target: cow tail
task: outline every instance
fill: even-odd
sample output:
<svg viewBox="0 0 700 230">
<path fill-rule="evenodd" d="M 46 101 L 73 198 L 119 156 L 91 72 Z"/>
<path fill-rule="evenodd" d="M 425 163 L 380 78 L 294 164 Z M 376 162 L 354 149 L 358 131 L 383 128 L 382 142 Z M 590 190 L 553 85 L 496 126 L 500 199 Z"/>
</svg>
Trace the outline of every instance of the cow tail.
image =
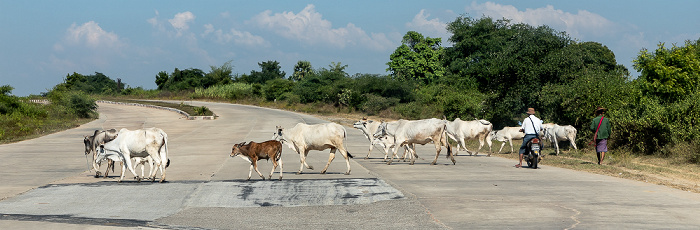
<svg viewBox="0 0 700 230">
<path fill-rule="evenodd" d="M 345 141 L 343 141 L 343 143 L 345 146 L 346 155 L 350 158 L 354 158 L 354 156 L 350 154 L 350 153 L 347 148 L 347 144 L 346 146 Z M 343 139 L 346 140 L 347 140 L 347 132 L 343 126 L 343 129 L 344 135 Z"/>
<path fill-rule="evenodd" d="M 162 147 L 165 152 L 165 154 L 167 158 L 167 162 L 165 168 L 167 168 L 170 164 L 170 160 L 168 156 L 167 139 L 167 135 L 163 135 L 163 133 L 161 133 L 161 135 L 163 138 L 163 140 L 164 142 Z"/>
<path fill-rule="evenodd" d="M 441 138 L 441 142 L 447 147 L 447 151 L 446 158 L 450 158 L 452 155 L 452 150 L 447 137 L 446 125 L 447 125 L 446 123 L 443 127 L 442 137 Z"/>
<path fill-rule="evenodd" d="M 281 158 L 282 153 L 282 149 L 283 147 L 281 142 L 279 142 L 278 149 L 276 154 L 275 161 L 279 161 Z"/>
</svg>

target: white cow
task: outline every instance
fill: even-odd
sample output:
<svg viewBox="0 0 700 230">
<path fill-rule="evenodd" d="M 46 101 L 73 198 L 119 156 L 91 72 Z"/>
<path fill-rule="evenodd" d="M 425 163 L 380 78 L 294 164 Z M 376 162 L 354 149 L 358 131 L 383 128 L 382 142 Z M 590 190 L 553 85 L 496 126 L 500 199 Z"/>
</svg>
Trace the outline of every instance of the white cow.
<svg viewBox="0 0 700 230">
<path fill-rule="evenodd" d="M 490 136 L 493 126 L 489 121 L 484 120 L 480 120 L 464 121 L 457 117 L 454 121 L 448 121 L 446 125 L 446 130 L 448 137 L 457 142 L 457 149 L 453 155 L 457 155 L 460 148 L 460 146 L 471 155 L 473 153 L 466 148 L 465 141 L 468 139 L 478 138 L 480 144 L 478 149 L 474 155 L 478 155 L 478 153 L 483 146 L 485 140 L 489 147 L 489 151 L 488 156 L 490 156 L 492 151 L 491 147 L 492 143 Z"/>
<path fill-rule="evenodd" d="M 514 150 L 512 140 L 521 140 L 524 138 L 525 134 L 524 132 L 520 132 L 521 127 L 504 127 L 503 129 L 495 131 L 492 135 L 492 139 L 497 141 L 502 142 L 502 144 L 499 150 L 499 154 L 502 150 L 502 149 L 506 143 L 506 141 L 508 141 L 510 145 L 511 149 L 511 153 L 515 151 Z"/>
<path fill-rule="evenodd" d="M 445 129 L 447 121 L 433 118 L 431 119 L 411 121 L 400 120 L 390 125 L 389 123 L 383 122 L 380 126 L 375 134 L 375 137 L 380 137 L 386 135 L 394 135 L 394 144 L 397 148 L 394 149 L 394 153 L 387 164 L 391 164 L 394 156 L 398 150 L 399 147 L 405 147 L 409 150 L 409 154 L 413 156 L 417 156 L 415 152 L 415 148 L 414 144 L 419 144 L 424 145 L 431 142 L 435 143 L 436 155 L 434 161 L 430 164 L 435 165 L 440 152 L 443 145 L 447 146 L 448 153 L 447 156 L 450 157 L 454 165 L 456 162 L 452 154 L 451 148 L 447 143 L 447 136 Z M 413 165 L 415 161 L 415 157 L 414 157 L 410 164 Z M 395 132 L 392 134 L 392 130 Z"/>
<path fill-rule="evenodd" d="M 544 136 L 543 134 L 544 139 L 550 141 L 555 146 L 556 150 L 556 155 L 560 153 L 559 148 L 558 141 L 569 141 L 571 146 L 575 149 L 577 149 L 575 142 L 577 131 L 573 126 L 569 125 L 561 126 L 554 124 L 549 123 L 543 125 L 543 130 Z"/>
<path fill-rule="evenodd" d="M 369 159 L 369 157 L 374 146 L 375 145 L 379 146 L 384 153 L 385 154 L 384 161 L 386 161 L 388 157 L 389 152 L 393 153 L 394 143 L 392 135 L 387 135 L 380 137 L 375 137 L 374 134 L 378 128 L 381 122 L 377 122 L 364 118 L 353 124 L 353 127 L 361 131 L 370 142 L 368 153 L 365 159 Z M 405 148 L 403 159 L 405 161 L 408 150 Z"/>
<path fill-rule="evenodd" d="M 335 123 L 329 123 L 310 125 L 299 123 L 292 128 L 284 129 L 280 126 L 277 126 L 273 139 L 282 141 L 287 144 L 289 148 L 297 152 L 300 156 L 301 165 L 297 174 L 301 174 L 304 166 L 313 170 L 313 167 L 306 164 L 306 157 L 311 149 L 321 151 L 330 148 L 330 156 L 327 164 L 320 173 L 325 174 L 330 164 L 335 157 L 336 150 L 339 150 L 341 154 L 345 159 L 347 168 L 345 175 L 349 175 L 351 171 L 349 161 L 349 157 L 354 157 L 345 149 L 344 142 L 346 135 L 346 131 L 344 127 Z"/>
<path fill-rule="evenodd" d="M 123 181 L 126 168 L 136 176 L 139 182 L 142 178 L 136 174 L 132 162 L 133 157 L 138 157 L 145 158 L 150 156 L 156 166 L 161 172 L 161 178 L 159 182 L 165 181 L 165 169 L 169 164 L 169 160 L 167 154 L 167 134 L 162 130 L 158 128 L 154 128 L 134 130 L 129 130 L 122 127 L 116 139 L 104 144 L 100 160 L 107 158 L 115 160 L 120 160 L 124 162 L 119 182 Z M 155 175 L 158 169 L 152 170 L 150 176 L 155 182 Z"/>
</svg>

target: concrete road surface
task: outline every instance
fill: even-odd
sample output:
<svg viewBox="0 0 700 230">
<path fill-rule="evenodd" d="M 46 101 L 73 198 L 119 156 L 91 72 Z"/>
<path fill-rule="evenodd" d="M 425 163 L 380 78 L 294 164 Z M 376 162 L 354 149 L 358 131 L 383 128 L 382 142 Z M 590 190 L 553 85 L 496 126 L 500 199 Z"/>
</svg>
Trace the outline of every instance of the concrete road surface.
<svg viewBox="0 0 700 230">
<path fill-rule="evenodd" d="M 344 159 L 338 154 L 325 175 L 318 173 L 328 160 L 328 151 L 311 151 L 306 161 L 316 169 L 297 175 L 300 164 L 298 154 L 284 146 L 282 158 L 284 163 L 283 180 L 261 180 L 254 171 L 251 181 L 246 181 L 250 164 L 241 159 L 229 157 L 232 144 L 246 141 L 263 141 L 271 139 L 275 126 L 291 127 L 300 122 L 311 124 L 327 122 L 311 116 L 271 109 L 218 103 L 189 102 L 198 106 L 206 106 L 220 116 L 215 120 L 185 120 L 175 112 L 139 107 L 99 103 L 100 119 L 71 130 L 13 144 L 0 145 L 0 229 L 110 229 L 117 228 L 218 229 L 454 229 L 700 229 L 700 195 L 651 184 L 545 166 L 538 170 L 513 168 L 514 161 L 496 157 L 474 156 L 458 156 L 456 166 L 444 157 L 444 148 L 437 165 L 429 165 L 435 155 L 434 148 L 429 145 L 418 147 L 419 158 L 414 166 L 400 161 L 387 166 L 376 148 L 370 160 L 364 160 L 369 143 L 358 130 L 348 127 L 347 149 L 356 157 L 350 160 L 352 175 L 343 175 L 346 169 Z M 107 178 L 93 178 L 94 172 L 89 171 L 83 149 L 82 138 L 97 129 L 122 128 L 135 129 L 158 126 L 168 133 L 170 166 L 167 170 L 167 183 L 135 182 L 131 173 L 127 171 L 125 182 L 117 183 L 118 169 Z M 267 177 L 272 167 L 270 162 L 260 161 L 260 171 Z"/>
</svg>

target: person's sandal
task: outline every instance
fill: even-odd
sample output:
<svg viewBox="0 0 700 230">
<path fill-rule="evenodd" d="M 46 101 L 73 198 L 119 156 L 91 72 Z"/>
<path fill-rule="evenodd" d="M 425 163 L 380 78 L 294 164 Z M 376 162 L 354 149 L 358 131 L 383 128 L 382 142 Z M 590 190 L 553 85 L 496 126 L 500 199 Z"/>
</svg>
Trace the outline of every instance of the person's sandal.
<svg viewBox="0 0 700 230">
<path fill-rule="evenodd" d="M 517 164 L 513 167 L 519 168 L 523 167 L 519 164 Z"/>
</svg>

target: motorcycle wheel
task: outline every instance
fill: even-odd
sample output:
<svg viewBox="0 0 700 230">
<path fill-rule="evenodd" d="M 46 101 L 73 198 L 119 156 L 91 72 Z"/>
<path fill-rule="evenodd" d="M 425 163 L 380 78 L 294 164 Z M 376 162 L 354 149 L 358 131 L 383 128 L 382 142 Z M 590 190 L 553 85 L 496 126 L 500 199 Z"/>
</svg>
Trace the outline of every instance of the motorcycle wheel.
<svg viewBox="0 0 700 230">
<path fill-rule="evenodd" d="M 538 168 L 538 164 L 539 158 L 537 155 L 534 155 L 532 158 L 532 167 L 533 169 L 537 169 Z"/>
<path fill-rule="evenodd" d="M 527 157 L 526 162 L 529 168 L 533 167 L 532 166 L 532 158 L 528 155 L 529 156 L 524 156 Z"/>
</svg>

